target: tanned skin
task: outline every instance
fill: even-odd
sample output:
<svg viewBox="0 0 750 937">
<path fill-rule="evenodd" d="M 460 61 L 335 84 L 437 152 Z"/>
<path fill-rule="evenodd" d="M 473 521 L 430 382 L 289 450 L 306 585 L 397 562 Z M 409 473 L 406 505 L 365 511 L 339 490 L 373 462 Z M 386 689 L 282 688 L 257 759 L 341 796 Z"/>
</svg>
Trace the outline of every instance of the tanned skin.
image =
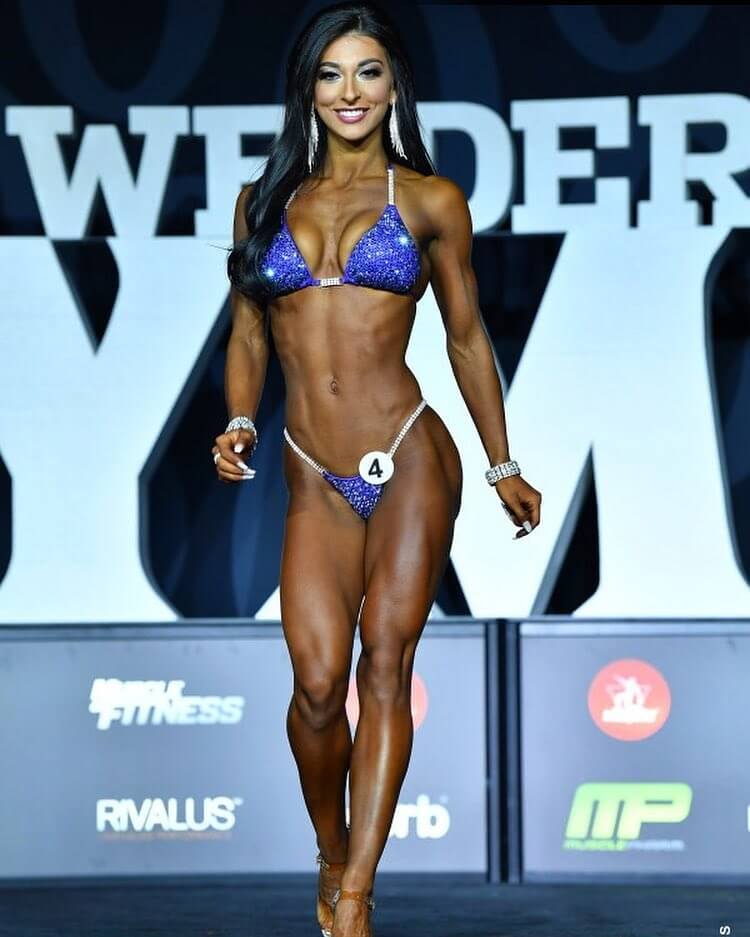
<svg viewBox="0 0 750 937">
<path fill-rule="evenodd" d="M 287 731 L 319 849 L 329 862 L 348 861 L 344 874 L 321 873 L 321 890 L 329 900 L 336 888 L 371 891 L 412 750 L 411 682 L 415 651 L 448 558 L 461 497 L 462 472 L 458 451 L 443 421 L 428 404 L 399 445 L 393 475 L 371 517 L 365 522 L 330 484 L 286 445 L 283 466 L 289 493 L 280 575 L 281 617 L 293 667 L 294 687 L 287 718 Z M 430 284 L 440 308 L 452 370 L 491 464 L 509 460 L 501 386 L 479 308 L 475 275 L 471 264 L 472 228 L 465 195 L 449 178 L 424 175 L 396 164 L 395 201 L 421 252 L 421 276 L 408 296 L 345 284 L 329 288 L 310 287 L 273 300 L 265 310 L 233 288 L 231 292 L 232 329 L 227 351 L 225 388 L 229 415 L 256 415 L 269 359 L 265 323 L 268 318 L 286 384 L 286 422 L 293 439 L 319 463 L 339 475 L 356 475 L 362 453 L 386 449 L 423 395 L 404 359 L 418 300 Z M 386 154 L 382 146 L 381 123 L 397 92 L 385 49 L 373 38 L 353 33 L 339 37 L 324 50 L 315 88 L 315 106 L 329 136 L 325 165 L 298 190 L 288 214 L 289 227 L 314 276 L 339 276 L 358 238 L 379 218 L 387 199 Z M 539 525 L 541 494 L 518 475 L 499 480 L 495 489 L 524 537 L 523 521 Z M 217 476 L 226 483 L 242 482 L 253 436 L 245 430 L 216 436 Z M 371 937 L 368 909 L 356 900 L 340 900 L 332 917 L 333 937 Z M 353 743 L 345 708 L 356 624 L 359 619 L 362 653 L 355 668 L 360 712 Z M 234 241 L 247 237 L 244 206 L 252 186 L 246 186 L 236 199 Z M 336 108 L 367 106 L 367 117 L 354 125 L 341 122 Z M 348 772 L 351 832 L 346 829 L 345 790 Z"/>
</svg>

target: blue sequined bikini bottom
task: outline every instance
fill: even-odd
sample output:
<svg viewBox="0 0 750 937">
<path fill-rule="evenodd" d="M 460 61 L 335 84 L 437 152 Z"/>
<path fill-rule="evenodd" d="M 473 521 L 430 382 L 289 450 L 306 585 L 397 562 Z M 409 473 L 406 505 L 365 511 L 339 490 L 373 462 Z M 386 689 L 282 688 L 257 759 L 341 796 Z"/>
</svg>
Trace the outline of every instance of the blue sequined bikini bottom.
<svg viewBox="0 0 750 937">
<path fill-rule="evenodd" d="M 348 476 L 335 475 L 313 459 L 293 441 L 286 427 L 284 427 L 284 435 L 287 442 L 295 452 L 330 483 L 347 501 L 356 513 L 365 520 L 369 518 L 383 494 L 384 484 L 377 485 L 368 481 L 359 474 Z M 392 458 L 396 450 L 413 423 L 426 405 L 424 398 L 406 421 L 397 435 L 387 454 Z"/>
</svg>

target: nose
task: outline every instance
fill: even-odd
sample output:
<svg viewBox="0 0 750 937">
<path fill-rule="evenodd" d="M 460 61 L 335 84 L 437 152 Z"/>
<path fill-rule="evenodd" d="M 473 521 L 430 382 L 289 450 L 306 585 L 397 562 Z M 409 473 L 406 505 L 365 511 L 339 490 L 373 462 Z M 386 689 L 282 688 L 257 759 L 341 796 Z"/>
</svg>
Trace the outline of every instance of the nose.
<svg viewBox="0 0 750 937">
<path fill-rule="evenodd" d="M 342 93 L 342 98 L 347 105 L 353 103 L 359 98 L 360 94 L 356 84 L 356 79 L 354 75 L 350 74 L 344 78 L 344 85 Z"/>
</svg>

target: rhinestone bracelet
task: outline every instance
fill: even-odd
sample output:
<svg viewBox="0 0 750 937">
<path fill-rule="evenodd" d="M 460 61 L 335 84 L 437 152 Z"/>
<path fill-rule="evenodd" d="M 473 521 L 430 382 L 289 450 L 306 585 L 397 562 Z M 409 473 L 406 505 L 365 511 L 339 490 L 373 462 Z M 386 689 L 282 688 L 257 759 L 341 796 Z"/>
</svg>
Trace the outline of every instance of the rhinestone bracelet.
<svg viewBox="0 0 750 937">
<path fill-rule="evenodd" d="M 522 473 L 516 460 L 510 460 L 505 462 L 497 464 L 493 466 L 485 472 L 485 476 L 489 485 L 494 486 L 499 479 Z"/>
<path fill-rule="evenodd" d="M 258 433 L 254 423 L 250 417 L 240 415 L 231 419 L 227 425 L 224 432 L 228 433 L 238 429 L 248 430 L 254 434 L 253 451 L 258 444 Z"/>
</svg>

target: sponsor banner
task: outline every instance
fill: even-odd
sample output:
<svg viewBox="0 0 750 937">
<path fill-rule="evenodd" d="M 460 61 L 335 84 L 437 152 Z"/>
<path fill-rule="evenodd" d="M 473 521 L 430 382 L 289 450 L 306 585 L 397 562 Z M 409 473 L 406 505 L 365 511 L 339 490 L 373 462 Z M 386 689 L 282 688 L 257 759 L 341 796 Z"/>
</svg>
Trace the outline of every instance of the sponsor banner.
<svg viewBox="0 0 750 937">
<path fill-rule="evenodd" d="M 31 628 L 22 640 L 1 640 L 0 706 L 15 716 L 0 726 L 4 768 L 0 775 L 0 825 L 5 843 L 0 853 L 0 878 L 193 873 L 311 871 L 317 849 L 285 727 L 293 680 L 289 657 L 280 626 L 249 627 L 213 628 L 216 637 L 185 637 L 175 625 L 172 637 L 161 637 L 165 629 L 117 629 L 118 639 L 103 639 L 100 628 L 89 638 L 74 636 L 34 641 Z M 485 679 L 484 625 L 468 622 L 459 626 L 428 623 L 418 647 L 412 689 L 412 710 L 415 732 L 411 763 L 403 784 L 380 868 L 393 871 L 447 870 L 485 872 L 487 861 Z M 356 641 L 346 710 L 353 733 L 360 715 L 354 671 L 361 647 Z M 461 675 L 461 693 L 455 693 L 456 673 Z"/>
<path fill-rule="evenodd" d="M 233 724 L 239 722 L 242 717 L 245 700 L 242 696 L 184 696 L 185 680 L 130 680 L 124 681 L 114 678 L 99 678 L 94 679 L 90 695 L 89 713 L 98 714 L 97 729 L 107 730 L 114 724 L 126 726 L 151 724 L 188 725 Z"/>
<path fill-rule="evenodd" d="M 750 790 L 750 777 L 741 760 L 750 743 L 750 729 L 744 715 L 750 707 L 750 634 L 692 634 L 687 622 L 683 633 L 655 633 L 581 634 L 558 625 L 521 627 L 521 695 L 522 813 L 524 876 L 529 880 L 560 875 L 623 875 L 666 874 L 746 875 L 750 864 L 750 823 L 746 822 Z"/>
</svg>

